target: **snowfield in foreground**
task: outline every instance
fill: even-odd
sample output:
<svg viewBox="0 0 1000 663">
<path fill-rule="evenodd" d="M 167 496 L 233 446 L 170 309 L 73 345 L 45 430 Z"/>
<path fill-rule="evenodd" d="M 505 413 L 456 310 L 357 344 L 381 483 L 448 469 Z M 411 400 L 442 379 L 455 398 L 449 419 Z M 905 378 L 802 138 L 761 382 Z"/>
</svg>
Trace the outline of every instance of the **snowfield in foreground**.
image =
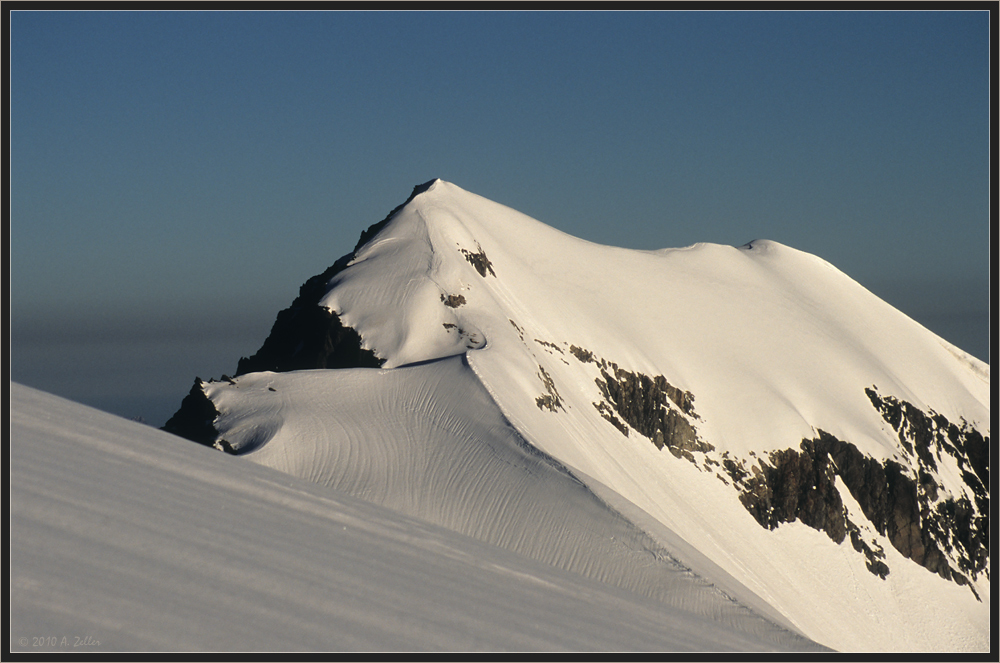
<svg viewBox="0 0 1000 663">
<path fill-rule="evenodd" d="M 207 449 L 165 433 L 12 382 L 10 463 L 11 651 L 18 652 L 380 650 L 817 651 L 817 646 L 760 618 L 677 565 L 670 566 L 673 599 L 664 603 L 602 583 L 325 487 Z M 609 525 L 600 513 L 593 513 L 595 533 Z M 628 530 L 622 522 L 609 531 Z"/>
</svg>

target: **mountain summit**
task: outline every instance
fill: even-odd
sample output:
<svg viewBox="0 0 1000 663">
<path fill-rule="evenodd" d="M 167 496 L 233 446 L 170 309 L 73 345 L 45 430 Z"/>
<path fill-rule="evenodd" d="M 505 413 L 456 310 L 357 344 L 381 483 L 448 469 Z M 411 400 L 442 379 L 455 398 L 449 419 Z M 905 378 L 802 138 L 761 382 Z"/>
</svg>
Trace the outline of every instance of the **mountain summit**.
<svg viewBox="0 0 1000 663">
<path fill-rule="evenodd" d="M 736 247 L 707 244 L 651 251 L 626 250 L 586 242 L 439 179 L 414 188 L 408 200 L 363 233 L 356 249 L 304 284 L 255 355 L 240 359 L 235 377 L 196 383 L 166 430 L 658 600 L 677 600 L 678 569 L 764 621 L 757 621 L 842 650 L 983 650 L 990 643 L 989 522 L 990 367 L 930 332 L 821 259 L 766 239 Z M 702 596 L 702 610 L 718 608 Z"/>
</svg>

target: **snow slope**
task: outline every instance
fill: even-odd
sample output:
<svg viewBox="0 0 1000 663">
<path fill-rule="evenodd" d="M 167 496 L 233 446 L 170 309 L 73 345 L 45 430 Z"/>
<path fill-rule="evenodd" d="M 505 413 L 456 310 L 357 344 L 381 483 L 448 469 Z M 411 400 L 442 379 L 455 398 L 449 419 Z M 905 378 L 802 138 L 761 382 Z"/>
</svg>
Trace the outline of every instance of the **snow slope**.
<svg viewBox="0 0 1000 663">
<path fill-rule="evenodd" d="M 690 552 L 681 559 L 664 545 L 670 536 L 659 542 L 608 505 L 616 496 L 605 490 L 602 499 L 558 462 L 533 448 L 508 423 L 461 356 L 386 371 L 358 369 L 252 373 L 230 382 L 211 383 L 205 388 L 223 414 L 215 421 L 223 440 L 237 440 L 234 451 L 258 463 L 316 482 L 555 566 L 674 605 L 750 629 L 746 606 L 787 627 L 791 626 L 765 602 L 713 565 L 711 583 L 690 571 L 708 564 L 701 556 Z M 762 621 L 752 629 L 756 635 L 772 630 L 772 623 Z M 688 591 L 692 583 L 703 585 L 700 593 Z"/>
<path fill-rule="evenodd" d="M 12 382 L 10 406 L 10 644 L 12 652 L 405 650 L 816 651 L 814 644 L 770 624 L 720 594 L 695 575 L 672 564 L 663 579 L 671 584 L 672 601 L 660 602 L 555 567 L 312 482 L 218 453 L 168 434 Z M 594 509 L 576 515 L 578 524 L 591 518 L 595 537 L 628 531 L 627 523 L 608 524 L 607 515 Z M 504 461 L 519 462 L 551 476 L 560 472 L 512 449 Z M 560 491 L 581 492 L 558 478 L 548 496 L 560 501 Z M 643 537 L 631 531 L 633 545 Z M 277 382 L 280 394 L 290 383 Z"/>
<path fill-rule="evenodd" d="M 248 458 L 552 564 L 662 600 L 673 591 L 608 561 L 648 548 L 665 579 L 671 562 L 694 569 L 752 609 L 789 624 L 817 642 L 840 650 L 984 651 L 990 643 L 990 570 L 966 561 L 951 529 L 940 535 L 944 570 L 934 573 L 916 562 L 924 546 L 888 530 L 842 468 L 821 453 L 820 477 L 842 528 L 805 525 L 806 514 L 763 526 L 744 501 L 784 452 L 827 436 L 885 474 L 898 467 L 928 509 L 974 510 L 973 521 L 988 530 L 988 480 L 984 508 L 966 459 L 942 451 L 948 429 L 989 439 L 989 367 L 927 331 L 821 259 L 773 242 L 757 240 L 739 248 L 705 244 L 679 249 L 636 251 L 590 244 L 438 179 L 400 208 L 325 284 L 319 304 L 339 316 L 383 362 L 383 370 L 253 373 L 203 388 L 221 414 L 214 423 L 219 439 Z M 575 558 L 566 545 L 593 518 L 624 539 L 586 548 L 595 555 Z M 913 448 L 910 427 L 925 420 L 939 446 Z M 916 414 L 898 432 L 892 408 Z M 651 398 L 658 428 L 646 430 Z M 557 490 L 566 504 L 549 501 L 550 490 Z"/>
</svg>

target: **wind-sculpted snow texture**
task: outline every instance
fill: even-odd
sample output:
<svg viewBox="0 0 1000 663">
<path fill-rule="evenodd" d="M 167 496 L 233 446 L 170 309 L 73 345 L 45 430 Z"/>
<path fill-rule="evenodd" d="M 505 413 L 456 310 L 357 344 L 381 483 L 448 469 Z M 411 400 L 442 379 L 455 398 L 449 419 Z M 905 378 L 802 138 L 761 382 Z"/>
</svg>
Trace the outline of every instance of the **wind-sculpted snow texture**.
<svg viewBox="0 0 1000 663">
<path fill-rule="evenodd" d="M 16 654 L 61 652 L 102 657 L 109 652 L 302 651 L 820 651 L 818 646 L 751 613 L 690 572 L 669 564 L 658 579 L 671 585 L 671 602 L 660 602 L 556 567 L 338 491 L 201 447 L 158 430 L 12 383 L 9 451 L 10 651 Z M 641 544 L 643 536 L 621 520 L 608 531 L 628 534 L 630 544 Z M 594 539 L 609 520 L 594 520 Z"/>
<path fill-rule="evenodd" d="M 756 615 L 740 601 L 694 573 L 661 544 L 612 509 L 558 462 L 528 444 L 510 425 L 464 361 L 458 356 L 391 370 L 306 371 L 288 374 L 258 373 L 207 385 L 206 392 L 223 412 L 217 420 L 220 448 L 265 465 L 434 523 L 531 558 L 700 614 L 711 615 L 725 624 L 752 629 L 756 637 L 774 637 L 776 643 L 787 637 L 783 629 Z M 746 604 L 761 603 L 757 597 L 743 597 Z"/>
<path fill-rule="evenodd" d="M 989 367 L 918 325 L 821 259 L 766 240 L 735 247 L 701 244 L 681 249 L 638 251 L 589 244 L 438 179 L 422 186 L 329 271 L 311 281 L 298 302 L 355 333 L 349 371 L 247 373 L 248 359 L 235 380 L 206 383 L 199 390 L 220 414 L 212 421 L 218 447 L 612 584 L 666 601 L 672 563 L 698 568 L 740 602 L 838 650 L 977 651 L 989 648 Z M 307 343 L 272 344 L 276 349 L 257 369 L 328 368 L 330 363 L 293 364 Z M 615 544 L 584 543 L 583 524 L 596 518 L 597 493 Z M 615 570 L 614 558 L 632 559 L 636 550 L 650 550 L 649 571 Z M 566 516 L 540 505 L 558 485 Z"/>
</svg>

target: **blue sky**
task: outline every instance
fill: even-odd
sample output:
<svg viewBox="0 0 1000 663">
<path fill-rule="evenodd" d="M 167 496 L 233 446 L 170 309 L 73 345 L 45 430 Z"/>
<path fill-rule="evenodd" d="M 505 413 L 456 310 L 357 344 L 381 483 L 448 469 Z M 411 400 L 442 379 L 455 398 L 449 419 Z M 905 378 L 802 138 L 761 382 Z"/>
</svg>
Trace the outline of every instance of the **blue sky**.
<svg viewBox="0 0 1000 663">
<path fill-rule="evenodd" d="M 990 46 L 988 12 L 15 12 L 10 20 L 10 264 L 12 379 L 160 425 L 198 376 L 217 377 L 260 346 L 277 312 L 292 301 L 300 284 L 352 249 L 362 230 L 405 199 L 413 186 L 437 176 L 594 242 L 646 249 L 683 246 L 702 241 L 736 245 L 764 237 L 819 255 L 963 349 L 988 360 L 990 205 Z"/>
</svg>

